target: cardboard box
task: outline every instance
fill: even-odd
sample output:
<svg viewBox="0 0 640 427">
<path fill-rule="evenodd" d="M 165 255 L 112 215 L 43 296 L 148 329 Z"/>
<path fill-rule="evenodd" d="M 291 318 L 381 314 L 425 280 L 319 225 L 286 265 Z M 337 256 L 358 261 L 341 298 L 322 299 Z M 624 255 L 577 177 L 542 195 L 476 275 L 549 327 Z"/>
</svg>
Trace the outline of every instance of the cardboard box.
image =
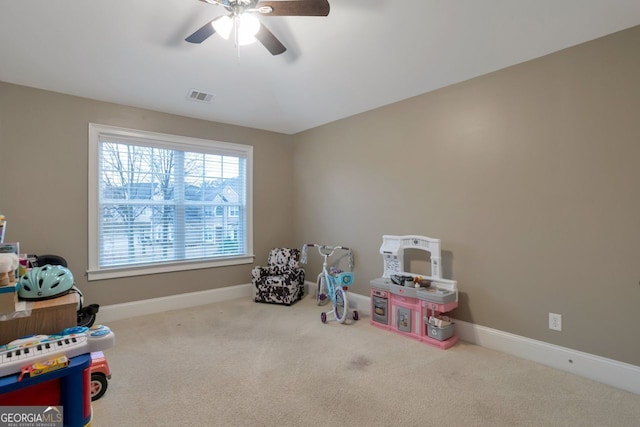
<svg viewBox="0 0 640 427">
<path fill-rule="evenodd" d="M 0 345 L 5 344 L 16 339 L 29 335 L 43 335 L 58 334 L 66 328 L 77 326 L 77 309 L 79 302 L 79 294 L 73 292 L 59 297 L 40 301 L 26 302 L 26 310 L 17 313 L 9 319 L 0 322 Z M 19 301 L 18 309 L 23 302 Z"/>
<path fill-rule="evenodd" d="M 0 315 L 2 314 L 13 313 L 15 310 L 15 306 L 17 302 L 17 286 L 14 282 L 14 284 L 6 286 L 0 286 Z"/>
</svg>

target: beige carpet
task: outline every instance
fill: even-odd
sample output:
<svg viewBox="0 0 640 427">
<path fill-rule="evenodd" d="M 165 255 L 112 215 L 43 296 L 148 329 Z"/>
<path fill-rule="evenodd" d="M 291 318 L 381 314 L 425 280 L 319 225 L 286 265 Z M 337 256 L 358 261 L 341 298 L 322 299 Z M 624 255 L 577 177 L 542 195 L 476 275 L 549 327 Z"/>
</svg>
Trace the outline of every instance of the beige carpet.
<svg viewBox="0 0 640 427">
<path fill-rule="evenodd" d="M 237 300 L 120 321 L 109 324 L 116 334 L 116 346 L 105 352 L 114 374 L 105 396 L 93 403 L 94 427 L 131 426 L 556 426 L 640 426 L 640 396 L 518 358 L 462 342 L 448 350 L 442 350 L 370 325 L 368 316 L 344 325 L 320 322 L 321 308 L 308 296 L 291 307 Z"/>
</svg>

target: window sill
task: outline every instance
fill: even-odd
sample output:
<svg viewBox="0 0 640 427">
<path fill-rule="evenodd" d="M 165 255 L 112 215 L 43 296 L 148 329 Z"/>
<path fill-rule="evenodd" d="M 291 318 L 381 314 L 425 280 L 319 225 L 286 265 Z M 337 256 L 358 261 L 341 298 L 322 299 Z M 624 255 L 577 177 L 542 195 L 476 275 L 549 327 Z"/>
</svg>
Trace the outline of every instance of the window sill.
<svg viewBox="0 0 640 427">
<path fill-rule="evenodd" d="M 161 265 L 126 267 L 107 268 L 99 270 L 91 270 L 87 271 L 88 281 L 101 280 L 136 276 L 181 271 L 210 268 L 238 265 L 247 264 L 253 264 L 255 255 L 246 255 L 244 256 L 214 260 L 200 261 L 201 262 L 191 261 Z"/>
</svg>

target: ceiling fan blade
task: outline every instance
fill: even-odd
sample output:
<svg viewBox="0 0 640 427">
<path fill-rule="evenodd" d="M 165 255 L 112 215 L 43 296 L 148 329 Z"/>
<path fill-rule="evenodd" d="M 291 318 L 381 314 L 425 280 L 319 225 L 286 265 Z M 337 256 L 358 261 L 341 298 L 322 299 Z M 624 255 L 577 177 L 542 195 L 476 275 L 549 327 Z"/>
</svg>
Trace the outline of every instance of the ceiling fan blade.
<svg viewBox="0 0 640 427">
<path fill-rule="evenodd" d="M 286 47 L 263 25 L 261 24 L 260 28 L 255 37 L 258 41 L 259 40 L 272 55 L 278 55 L 286 51 Z"/>
<path fill-rule="evenodd" d="M 212 20 L 196 31 L 185 39 L 187 42 L 194 43 L 201 43 L 215 33 L 215 29 L 213 27 L 212 22 L 215 20 Z"/>
<path fill-rule="evenodd" d="M 230 5 L 229 0 L 198 0 L 200 1 L 209 4 L 216 5 L 220 5 L 226 7 L 230 7 Z"/>
<path fill-rule="evenodd" d="M 259 9 L 265 7 L 271 8 L 271 12 L 262 12 L 266 16 L 329 16 L 330 6 L 327 0 L 296 0 L 286 1 L 282 1 L 260 1 L 255 8 Z"/>
</svg>

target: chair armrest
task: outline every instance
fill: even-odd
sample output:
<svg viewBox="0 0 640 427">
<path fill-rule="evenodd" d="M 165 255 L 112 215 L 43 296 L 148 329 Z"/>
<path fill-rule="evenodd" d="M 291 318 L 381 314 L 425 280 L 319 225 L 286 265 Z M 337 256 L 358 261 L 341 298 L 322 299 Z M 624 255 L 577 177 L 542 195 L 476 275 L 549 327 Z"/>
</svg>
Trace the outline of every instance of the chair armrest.
<svg viewBox="0 0 640 427">
<path fill-rule="evenodd" d="M 252 277 L 257 279 L 263 276 L 269 275 L 268 274 L 266 270 L 268 268 L 257 266 L 252 269 Z"/>
</svg>

